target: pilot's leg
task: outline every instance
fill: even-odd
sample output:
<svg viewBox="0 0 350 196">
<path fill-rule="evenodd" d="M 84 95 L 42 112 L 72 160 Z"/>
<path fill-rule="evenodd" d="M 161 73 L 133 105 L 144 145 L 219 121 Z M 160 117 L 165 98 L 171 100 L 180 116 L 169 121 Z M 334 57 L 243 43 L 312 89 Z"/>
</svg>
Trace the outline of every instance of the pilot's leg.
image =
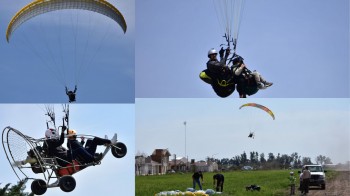
<svg viewBox="0 0 350 196">
<path fill-rule="evenodd" d="M 87 151 L 91 154 L 95 154 L 96 150 L 98 145 L 106 145 L 111 144 L 111 141 L 110 140 L 97 137 L 95 137 L 90 143 L 89 145 L 85 147 Z"/>
</svg>

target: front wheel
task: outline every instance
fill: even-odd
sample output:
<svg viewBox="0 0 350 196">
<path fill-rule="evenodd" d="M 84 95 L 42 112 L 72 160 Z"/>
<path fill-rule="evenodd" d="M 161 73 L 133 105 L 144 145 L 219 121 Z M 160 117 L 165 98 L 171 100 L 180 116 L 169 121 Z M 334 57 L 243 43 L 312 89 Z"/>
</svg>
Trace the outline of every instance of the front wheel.
<svg viewBox="0 0 350 196">
<path fill-rule="evenodd" d="M 326 185 L 324 184 L 322 184 L 321 187 L 322 190 L 325 190 L 326 189 Z"/>
<path fill-rule="evenodd" d="M 114 147 L 113 145 L 111 150 L 113 155 L 113 156 L 117 158 L 121 158 L 125 156 L 127 153 L 127 148 L 125 144 L 121 142 L 117 142 Z"/>
<path fill-rule="evenodd" d="M 65 192 L 70 192 L 74 190 L 76 186 L 76 182 L 74 178 L 72 176 L 66 175 L 68 176 L 64 176 L 60 178 L 59 183 L 61 190 Z"/>
<path fill-rule="evenodd" d="M 47 190 L 46 182 L 43 180 L 41 179 L 38 179 L 34 180 L 31 184 L 31 188 L 32 192 L 36 195 L 43 195 Z"/>
</svg>

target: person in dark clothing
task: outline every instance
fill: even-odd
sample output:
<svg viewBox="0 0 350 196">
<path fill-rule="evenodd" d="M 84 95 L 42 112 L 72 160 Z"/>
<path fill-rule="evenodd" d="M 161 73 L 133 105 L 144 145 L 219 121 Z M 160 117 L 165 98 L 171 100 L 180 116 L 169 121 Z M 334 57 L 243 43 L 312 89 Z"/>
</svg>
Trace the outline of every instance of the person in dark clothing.
<svg viewBox="0 0 350 196">
<path fill-rule="evenodd" d="M 209 61 L 208 59 L 207 66 L 208 71 L 215 75 L 220 76 L 224 73 L 228 71 L 229 71 L 229 67 L 226 64 L 227 59 L 230 53 L 230 49 L 228 48 L 225 50 L 224 51 L 222 47 L 220 51 L 219 50 L 220 57 L 220 61 L 218 61 L 217 57 L 217 53 L 215 49 L 213 49 L 209 50 L 208 55 Z M 224 55 L 225 52 L 225 57 Z"/>
<path fill-rule="evenodd" d="M 248 136 L 249 138 L 253 138 L 254 140 L 255 134 L 254 136 L 254 132 L 250 132 Z"/>
<path fill-rule="evenodd" d="M 67 146 L 69 150 L 71 153 L 72 159 L 76 159 L 77 158 L 84 163 L 99 162 L 102 158 L 102 154 L 96 154 L 97 146 L 100 145 L 109 145 L 111 144 L 111 140 L 99 138 L 100 137 L 95 137 L 94 139 L 90 140 L 88 140 L 84 148 L 84 139 L 80 142 L 77 141 L 77 135 L 75 130 L 69 130 L 68 133 L 68 139 Z"/>
<path fill-rule="evenodd" d="M 223 191 L 224 179 L 224 175 L 223 175 L 219 173 L 218 173 L 214 175 L 213 178 L 213 184 L 215 187 L 215 181 L 216 183 L 216 191 L 224 192 Z M 221 187 L 221 191 L 220 189 Z"/>
<path fill-rule="evenodd" d="M 67 153 L 67 149 L 62 146 L 62 145 L 64 142 L 64 131 L 67 129 L 64 127 L 62 127 L 62 131 L 60 137 L 57 130 L 51 128 L 46 130 L 45 135 L 46 139 L 43 145 L 43 148 L 48 156 L 55 157 L 58 164 L 63 167 L 67 165 L 68 163 Z"/>
<path fill-rule="evenodd" d="M 205 82 L 212 85 L 212 87 L 216 94 L 221 97 L 226 97 L 230 95 L 234 92 L 235 88 L 235 85 L 233 81 L 233 75 L 231 70 L 226 64 L 227 59 L 230 53 L 230 48 L 227 48 L 225 51 L 222 47 L 219 52 L 220 56 L 220 61 L 218 61 L 217 56 L 217 51 L 214 49 L 209 50 L 208 55 L 209 60 L 207 63 L 207 69 L 201 72 L 200 74 L 200 78 Z"/>
<path fill-rule="evenodd" d="M 203 176 L 201 171 L 197 171 L 199 172 L 195 172 L 192 176 L 193 184 L 193 189 L 195 189 L 196 183 L 199 185 L 200 190 L 202 190 L 202 187 L 200 179 L 201 179 L 203 184 L 204 179 L 203 181 Z"/>
<path fill-rule="evenodd" d="M 69 102 L 72 103 L 70 102 L 75 102 L 76 100 L 76 95 L 77 87 L 75 84 L 75 88 L 74 91 L 69 91 L 67 87 L 65 87 L 66 91 L 66 95 L 67 94 L 69 98 Z"/>
</svg>

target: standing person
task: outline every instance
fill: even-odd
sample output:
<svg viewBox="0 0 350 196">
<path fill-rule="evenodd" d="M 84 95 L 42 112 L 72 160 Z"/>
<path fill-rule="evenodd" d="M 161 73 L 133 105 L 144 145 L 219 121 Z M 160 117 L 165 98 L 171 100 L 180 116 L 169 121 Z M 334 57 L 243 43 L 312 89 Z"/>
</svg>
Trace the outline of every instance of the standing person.
<svg viewBox="0 0 350 196">
<path fill-rule="evenodd" d="M 295 195 L 295 186 L 296 178 L 294 176 L 294 172 L 290 172 L 289 181 L 290 179 L 290 187 L 291 187 L 290 191 L 290 195 Z"/>
<path fill-rule="evenodd" d="M 196 183 L 199 185 L 200 190 L 202 190 L 202 186 L 200 180 L 201 179 L 203 184 L 203 182 L 204 182 L 202 173 L 201 171 L 197 171 L 199 172 L 195 172 L 192 176 L 193 184 L 193 189 L 195 189 Z"/>
<path fill-rule="evenodd" d="M 219 173 L 218 173 L 214 175 L 213 178 L 213 184 L 215 187 L 215 180 L 216 182 L 216 191 L 224 192 L 223 191 L 224 179 L 224 175 L 223 175 Z M 221 191 L 220 189 L 221 187 Z"/>
<path fill-rule="evenodd" d="M 305 195 L 306 194 L 308 194 L 309 190 L 309 186 L 311 175 L 310 170 L 309 172 L 308 166 L 305 166 L 305 168 L 302 173 L 302 178 L 303 182 L 302 182 Z"/>
<path fill-rule="evenodd" d="M 301 192 L 302 195 L 304 193 L 303 180 L 302 178 L 303 174 L 301 171 L 299 178 L 299 189 Z"/>
</svg>

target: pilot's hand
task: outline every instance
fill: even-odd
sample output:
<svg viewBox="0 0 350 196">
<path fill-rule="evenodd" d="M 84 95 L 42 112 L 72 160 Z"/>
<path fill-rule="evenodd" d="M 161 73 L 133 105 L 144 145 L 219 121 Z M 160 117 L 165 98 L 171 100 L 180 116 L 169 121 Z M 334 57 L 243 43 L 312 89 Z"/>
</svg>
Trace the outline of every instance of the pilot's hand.
<svg viewBox="0 0 350 196">
<path fill-rule="evenodd" d="M 62 131 L 63 133 L 66 129 L 67 131 L 67 127 L 63 125 L 62 127 Z"/>
<path fill-rule="evenodd" d="M 222 47 L 219 52 L 221 58 L 222 56 L 223 58 L 224 52 L 224 51 L 223 47 Z"/>
</svg>

